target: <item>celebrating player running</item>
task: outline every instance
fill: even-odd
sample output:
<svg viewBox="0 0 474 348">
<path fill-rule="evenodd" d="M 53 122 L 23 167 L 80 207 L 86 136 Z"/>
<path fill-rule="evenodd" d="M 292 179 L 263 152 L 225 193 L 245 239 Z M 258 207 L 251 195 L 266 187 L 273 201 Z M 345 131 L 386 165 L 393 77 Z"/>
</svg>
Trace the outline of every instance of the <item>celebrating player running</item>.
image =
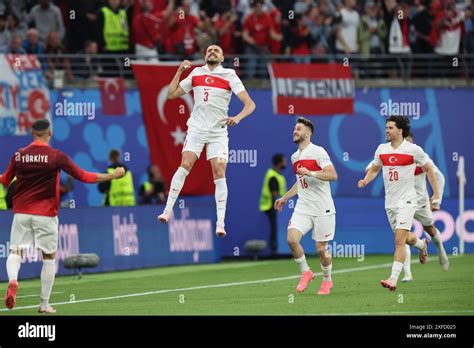
<svg viewBox="0 0 474 348">
<path fill-rule="evenodd" d="M 419 250 L 419 257 L 422 264 L 427 263 L 427 239 L 420 240 L 414 233 L 410 232 L 417 207 L 417 196 L 415 188 L 415 169 L 417 165 L 421 167 L 427 176 L 433 191 L 431 203 L 433 209 L 439 209 L 439 196 L 438 187 L 432 165 L 427 155 L 420 146 L 410 143 L 405 140 L 409 133 L 410 123 L 407 117 L 401 116 L 390 116 L 386 122 L 386 137 L 387 143 L 380 144 L 375 153 L 373 164 L 363 180 L 358 181 L 358 187 L 363 188 L 375 179 L 382 166 L 385 191 L 385 207 L 388 219 L 395 235 L 395 252 L 391 275 L 388 280 L 381 280 L 381 285 L 392 291 L 396 290 L 398 278 L 406 258 L 405 243 L 414 246 Z"/>
<path fill-rule="evenodd" d="M 234 126 L 254 111 L 255 104 L 246 91 L 241 81 L 233 69 L 222 68 L 221 64 L 224 60 L 222 48 L 216 45 L 212 45 L 207 48 L 205 58 L 206 65 L 196 68 L 183 80 L 179 82 L 180 77 L 183 72 L 191 67 L 191 63 L 186 60 L 181 64 L 169 87 L 168 98 L 172 99 L 180 97 L 192 89 L 194 93 L 194 106 L 190 117 L 187 123 L 188 129 L 182 152 L 182 158 L 180 166 L 173 176 L 165 209 L 158 218 L 162 223 L 167 223 L 172 215 L 173 207 L 189 173 L 206 145 L 207 157 L 211 164 L 215 186 L 215 197 L 217 213 L 217 219 L 216 234 L 220 237 L 226 236 L 225 225 L 225 217 L 227 198 L 228 194 L 225 174 L 228 157 L 228 140 L 227 125 Z M 244 106 L 241 112 L 236 117 L 228 117 L 227 114 L 232 92 L 243 102 Z"/>
<path fill-rule="evenodd" d="M 327 243 L 334 238 L 335 230 L 335 208 L 331 194 L 329 182 L 337 180 L 337 174 L 326 151 L 321 147 L 311 143 L 311 137 L 314 132 L 314 126 L 311 121 L 304 118 L 298 118 L 293 133 L 293 141 L 298 145 L 298 149 L 291 157 L 297 181 L 287 193 L 275 202 L 275 209 L 280 211 L 288 199 L 298 194 L 298 200 L 288 226 L 288 243 L 295 261 L 299 266 L 302 273 L 300 280 L 297 286 L 297 291 L 301 292 L 305 290 L 310 281 L 314 280 L 314 275 L 307 263 L 303 249 L 300 243 L 301 239 L 308 231 L 312 229 L 312 239 L 316 241 L 316 247 L 320 258 L 321 268 L 323 272 L 323 281 L 318 294 L 323 295 L 330 294 L 333 285 L 331 277 L 332 265 L 331 257 L 327 249 Z"/>
<path fill-rule="evenodd" d="M 50 122 L 46 119 L 36 120 L 32 127 L 33 142 L 26 147 L 19 149 L 14 155 L 5 173 L 0 176 L 1 183 L 7 188 L 14 178 L 17 178 L 14 190 L 13 210 L 14 216 L 11 230 L 10 247 L 11 251 L 6 262 L 9 284 L 5 298 L 6 307 L 12 309 L 16 302 L 16 293 L 18 286 L 18 274 L 25 251 L 33 243 L 43 253 L 43 265 L 41 273 L 41 300 L 38 312 L 43 313 L 54 313 L 55 309 L 49 305 L 49 301 L 56 273 L 55 255 L 58 244 L 58 230 L 59 180 L 60 170 L 63 170 L 75 178 L 86 183 L 93 183 L 119 179 L 125 175 L 125 170 L 121 167 L 116 168 L 112 174 L 93 173 L 85 171 L 72 162 L 70 158 L 61 152 L 49 146 L 51 135 Z"/>
</svg>

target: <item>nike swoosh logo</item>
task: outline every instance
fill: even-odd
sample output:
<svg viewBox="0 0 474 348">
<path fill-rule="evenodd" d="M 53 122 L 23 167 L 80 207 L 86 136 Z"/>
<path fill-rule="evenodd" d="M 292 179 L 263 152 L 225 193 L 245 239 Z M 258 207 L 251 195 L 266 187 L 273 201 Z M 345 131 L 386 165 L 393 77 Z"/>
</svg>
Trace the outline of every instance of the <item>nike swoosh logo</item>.
<svg viewBox="0 0 474 348">
<path fill-rule="evenodd" d="M 331 236 L 333 234 L 328 234 L 326 235 L 324 236 L 326 237 Z"/>
</svg>

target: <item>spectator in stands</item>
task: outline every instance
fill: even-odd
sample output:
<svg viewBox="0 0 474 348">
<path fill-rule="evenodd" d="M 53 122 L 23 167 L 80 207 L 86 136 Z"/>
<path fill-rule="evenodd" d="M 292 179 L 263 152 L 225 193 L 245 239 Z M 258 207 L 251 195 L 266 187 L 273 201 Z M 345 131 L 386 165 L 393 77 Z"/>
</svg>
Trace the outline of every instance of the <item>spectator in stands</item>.
<svg viewBox="0 0 474 348">
<path fill-rule="evenodd" d="M 413 46 L 413 53 L 428 54 L 433 53 L 433 48 L 430 43 L 430 36 L 432 29 L 432 23 L 434 18 L 429 8 L 430 0 L 415 0 L 415 4 L 417 7 L 417 12 L 413 19 L 413 23 L 415 30 L 416 37 L 415 42 Z"/>
<path fill-rule="evenodd" d="M 254 0 L 252 12 L 246 17 L 243 27 L 243 39 L 246 44 L 245 54 L 249 55 L 246 65 L 245 76 L 247 78 L 252 78 L 256 75 L 257 66 L 259 69 L 259 75 L 266 76 L 266 71 L 267 59 L 260 55 L 265 55 L 270 53 L 270 39 L 278 40 L 282 40 L 282 35 L 276 34 L 272 28 L 272 21 L 269 15 L 263 11 L 264 0 Z M 257 61 L 259 64 L 259 68 L 257 65 Z"/>
<path fill-rule="evenodd" d="M 325 54 L 329 52 L 329 26 L 325 25 L 324 21 L 325 19 L 319 8 L 316 6 L 312 6 L 309 10 L 307 14 L 304 18 L 304 22 L 308 29 L 312 38 L 313 43 L 311 51 L 315 55 L 321 55 Z"/>
<path fill-rule="evenodd" d="M 12 37 L 16 35 L 22 37 L 22 39 L 24 39 L 26 35 L 26 31 L 27 29 L 25 24 L 20 23 L 18 17 L 11 13 L 7 16 L 7 30 L 9 33 L 10 37 Z"/>
<path fill-rule="evenodd" d="M 461 41 L 461 35 L 463 28 L 463 24 L 465 17 L 465 13 L 456 9 L 454 0 L 446 0 L 444 7 L 436 16 L 433 23 L 432 42 L 431 40 L 435 53 L 445 56 L 453 56 L 458 55 Z"/>
<path fill-rule="evenodd" d="M 140 186 L 139 193 L 139 204 L 145 205 L 154 203 L 159 204 L 166 203 L 167 196 L 166 195 L 166 189 L 164 181 L 162 176 L 157 166 L 156 165 L 152 165 L 147 168 L 148 180 Z"/>
<path fill-rule="evenodd" d="M 0 48 L 0 53 L 15 54 L 26 54 L 26 51 L 23 49 L 22 44 L 22 37 L 18 35 L 15 35 L 11 37 L 9 45 L 5 45 Z"/>
<path fill-rule="evenodd" d="M 152 0 L 142 0 L 141 7 L 142 12 L 134 18 L 132 28 L 133 28 L 135 47 L 135 54 L 139 56 L 139 59 L 144 59 L 148 57 L 151 59 L 158 60 L 158 54 L 165 54 L 165 41 L 169 34 L 169 28 L 174 11 L 174 0 L 169 0 L 165 10 L 155 11 Z"/>
<path fill-rule="evenodd" d="M 6 30 L 6 16 L 2 14 L 1 16 L 0 14 L 0 47 L 4 46 L 9 44 L 10 40 L 10 34 L 8 30 Z"/>
<path fill-rule="evenodd" d="M 319 11 L 322 17 L 322 22 L 324 26 L 324 36 L 327 41 L 328 45 L 327 49 L 327 53 L 336 53 L 336 31 L 338 22 L 340 22 L 340 15 L 335 13 L 335 6 L 331 5 L 333 4 L 327 0 L 319 0 Z"/>
<path fill-rule="evenodd" d="M 300 14 L 296 14 L 294 24 L 291 30 L 290 44 L 291 48 L 291 54 L 294 56 L 295 62 L 304 63 L 310 63 L 310 58 L 311 48 L 314 42 L 312 36 L 307 28 L 304 23 L 304 17 Z"/>
<path fill-rule="evenodd" d="M 27 16 L 26 21 L 28 25 L 32 25 L 38 30 L 39 34 L 39 38 L 42 43 L 45 43 L 47 39 L 49 33 L 53 31 L 58 33 L 57 34 L 61 42 L 64 38 L 65 32 L 64 24 L 61 12 L 59 8 L 53 4 L 52 4 L 50 0 L 39 0 L 38 4 L 33 7 L 30 12 Z"/>
<path fill-rule="evenodd" d="M 50 79 L 54 78 L 55 74 L 58 75 L 64 75 L 67 81 L 72 81 L 73 77 L 70 63 L 69 59 L 63 57 L 56 56 L 47 58 L 48 66 L 48 72 L 45 73 L 46 77 Z M 60 40 L 59 33 L 53 31 L 48 34 L 46 42 L 45 53 L 52 55 L 58 55 L 65 54 L 65 49 Z"/>
<path fill-rule="evenodd" d="M 40 55 L 45 53 L 45 46 L 40 42 L 39 41 L 39 34 L 38 30 L 34 28 L 30 28 L 27 33 L 27 38 L 23 42 L 23 47 L 28 54 L 40 54 Z"/>
<path fill-rule="evenodd" d="M 237 42 L 241 37 L 242 33 L 237 28 L 238 22 L 237 24 L 238 18 L 236 14 L 229 10 L 217 16 L 214 24 L 217 30 L 219 44 L 223 50 L 227 54 L 232 54 L 237 53 Z"/>
<path fill-rule="evenodd" d="M 98 16 L 97 14 L 101 7 L 101 2 L 96 0 L 67 0 L 67 3 L 69 11 L 74 11 L 75 18 L 69 22 L 66 31 L 67 50 L 71 52 L 76 52 L 83 50 L 84 44 L 87 40 L 98 41 Z"/>
<path fill-rule="evenodd" d="M 347 55 L 357 53 L 359 52 L 358 37 L 358 30 L 360 23 L 360 17 L 358 13 L 355 8 L 356 4 L 356 0 L 343 0 L 343 6 L 340 12 L 341 20 L 336 29 L 336 47 L 337 53 Z"/>
<path fill-rule="evenodd" d="M 109 158 L 110 164 L 106 172 L 111 173 L 118 167 L 122 167 L 127 171 L 124 177 L 113 182 L 103 182 L 97 185 L 100 192 L 105 194 L 104 199 L 104 206 L 135 206 L 136 203 L 132 172 L 120 161 L 120 153 L 117 149 L 112 149 L 109 154 Z"/>
<path fill-rule="evenodd" d="M 125 8 L 121 6 L 121 0 L 108 0 L 106 5 L 101 8 L 97 16 L 99 32 L 98 37 L 99 51 L 104 54 L 117 55 L 121 55 L 128 54 L 130 50 L 130 38 L 129 23 L 132 13 L 132 6 Z M 125 68 L 122 58 L 106 57 L 102 59 L 103 76 L 118 76 Z"/>
<path fill-rule="evenodd" d="M 86 79 L 94 79 L 102 74 L 102 68 L 100 60 L 96 56 L 98 53 L 98 46 L 97 42 L 91 40 L 87 40 L 84 44 L 84 49 L 77 53 L 81 56 L 77 60 L 78 71 L 73 74 L 79 78 Z"/>
<path fill-rule="evenodd" d="M 272 37 L 270 37 L 270 50 L 272 54 L 277 55 L 282 54 L 282 50 L 283 46 L 282 41 L 283 41 L 282 26 L 282 16 L 280 11 L 277 7 L 270 12 L 270 16 L 272 20 L 272 29 L 275 34 L 278 35 L 278 40 Z"/>
<path fill-rule="evenodd" d="M 198 48 L 198 52 L 203 53 L 204 55 L 205 50 L 211 45 L 217 42 L 218 38 L 218 34 L 213 22 L 212 22 L 211 18 L 207 16 L 206 12 L 200 10 L 200 19 L 197 26 L 195 30 L 196 39 L 196 43 Z"/>
<path fill-rule="evenodd" d="M 387 34 L 387 29 L 383 20 L 384 19 L 378 17 L 378 8 L 375 2 L 370 0 L 365 3 L 365 14 L 362 16 L 359 28 L 359 34 L 360 54 L 367 56 L 374 54 L 380 54 L 385 53 L 385 38 Z"/>
<path fill-rule="evenodd" d="M 170 52 L 177 55 L 181 58 L 189 59 L 193 59 L 197 52 L 196 34 L 195 31 L 198 25 L 199 18 L 191 14 L 191 0 L 182 0 L 182 6 L 178 7 L 176 10 L 174 21 L 170 28 L 170 37 L 169 48 Z"/>
</svg>

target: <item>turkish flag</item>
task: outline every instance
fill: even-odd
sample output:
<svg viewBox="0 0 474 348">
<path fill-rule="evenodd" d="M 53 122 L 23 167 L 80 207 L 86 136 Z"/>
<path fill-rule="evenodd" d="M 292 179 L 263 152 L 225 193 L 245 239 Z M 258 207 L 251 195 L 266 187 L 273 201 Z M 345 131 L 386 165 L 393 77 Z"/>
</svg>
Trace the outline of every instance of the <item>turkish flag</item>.
<svg viewBox="0 0 474 348">
<path fill-rule="evenodd" d="M 181 153 L 185 139 L 187 127 L 186 123 L 194 104 L 191 94 L 186 94 L 179 98 L 168 100 L 167 95 L 168 87 L 177 70 L 179 64 L 162 63 L 152 64 L 133 62 L 132 67 L 139 89 L 143 116 L 152 163 L 157 165 L 169 187 L 171 180 L 181 161 Z M 210 166 L 207 162 L 204 148 L 199 159 L 188 176 L 181 193 L 185 195 L 206 195 L 214 193 L 214 185 Z M 191 69 L 181 75 L 181 79 L 185 78 Z"/>
<path fill-rule="evenodd" d="M 121 78 L 100 78 L 98 79 L 101 98 L 102 108 L 102 115 L 126 115 L 125 93 L 125 89 L 124 80 Z"/>
</svg>

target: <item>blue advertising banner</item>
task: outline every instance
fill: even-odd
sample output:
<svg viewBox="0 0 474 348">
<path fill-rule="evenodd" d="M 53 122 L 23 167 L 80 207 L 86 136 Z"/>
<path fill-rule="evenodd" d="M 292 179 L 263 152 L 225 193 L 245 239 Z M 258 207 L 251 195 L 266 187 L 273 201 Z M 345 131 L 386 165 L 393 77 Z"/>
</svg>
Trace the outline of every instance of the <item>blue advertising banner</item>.
<svg viewBox="0 0 474 348">
<path fill-rule="evenodd" d="M 211 263 L 220 261 L 219 241 L 215 235 L 215 210 L 210 199 L 203 198 L 191 198 L 186 200 L 186 206 L 175 210 L 175 217 L 167 225 L 159 223 L 156 218 L 158 210 L 154 207 L 60 209 L 59 241 L 57 254 L 58 266 L 58 274 L 73 274 L 73 270 L 64 269 L 63 262 L 67 256 L 79 253 L 95 253 L 100 257 L 100 263 L 97 268 L 84 270 L 84 272 L 101 272 L 182 264 Z M 13 216 L 11 212 L 0 212 L 0 281 L 7 280 L 5 263 L 8 255 L 11 222 Z M 19 275 L 22 279 L 38 277 L 41 271 L 41 254 L 31 247 L 26 256 Z"/>
<path fill-rule="evenodd" d="M 468 135 L 465 130 L 474 128 L 472 110 L 473 88 L 375 88 L 370 89 L 356 89 L 354 104 L 354 114 L 312 117 L 316 127 L 313 142 L 324 147 L 329 154 L 338 173 L 338 180 L 330 186 L 337 204 L 341 199 L 354 198 L 361 202 L 370 198 L 383 198 L 384 190 L 381 176 L 365 190 L 358 190 L 357 182 L 364 174 L 365 167 L 373 157 L 376 147 L 384 141 L 385 120 L 383 113 L 394 109 L 394 105 L 409 103 L 411 124 L 416 143 L 423 147 L 446 177 L 444 200 L 457 197 L 458 187 L 456 173 L 459 155 L 465 156 L 467 181 L 466 190 L 466 209 L 473 210 L 474 187 L 472 183 L 474 154 L 474 137 Z M 229 128 L 229 161 L 226 175 L 229 193 L 226 223 L 228 234 L 221 244 L 222 256 L 233 256 L 237 247 L 243 255 L 244 242 L 250 239 L 269 239 L 269 224 L 266 215 L 259 211 L 259 200 L 265 172 L 271 165 L 271 158 L 276 153 L 283 153 L 289 161 L 296 147 L 291 138 L 296 116 L 273 115 L 270 89 L 248 90 L 257 105 L 256 112 L 236 126 Z M 72 89 L 60 91 L 50 91 L 53 126 L 53 145 L 71 156 L 76 163 L 90 171 L 104 171 L 108 164 L 108 152 L 113 148 L 119 149 L 124 157 L 124 163 L 133 171 L 136 192 L 146 178 L 146 167 L 151 163 L 142 116 L 139 94 L 136 89 L 129 89 L 125 94 L 127 110 L 126 114 L 117 116 L 103 116 L 99 90 L 93 89 Z M 63 199 L 73 200 L 76 208 L 101 206 L 103 197 L 95 185 L 86 185 L 75 181 L 74 190 Z M 94 120 L 79 116 L 73 117 L 58 116 L 54 114 L 54 105 L 67 99 L 70 102 L 87 100 L 97 106 Z M 18 148 L 26 145 L 32 140 L 27 136 L 0 136 L 0 149 L 5 156 L 0 156 L 0 172 L 4 171 L 11 156 Z M 237 98 L 232 98 L 229 115 L 236 115 L 243 106 Z M 296 180 L 289 165 L 282 173 L 287 179 L 289 188 Z M 361 215 L 359 219 L 365 219 L 367 224 L 373 223 L 371 215 Z M 349 212 L 339 209 L 338 219 Z M 386 220 L 378 225 L 385 229 Z"/>
</svg>

